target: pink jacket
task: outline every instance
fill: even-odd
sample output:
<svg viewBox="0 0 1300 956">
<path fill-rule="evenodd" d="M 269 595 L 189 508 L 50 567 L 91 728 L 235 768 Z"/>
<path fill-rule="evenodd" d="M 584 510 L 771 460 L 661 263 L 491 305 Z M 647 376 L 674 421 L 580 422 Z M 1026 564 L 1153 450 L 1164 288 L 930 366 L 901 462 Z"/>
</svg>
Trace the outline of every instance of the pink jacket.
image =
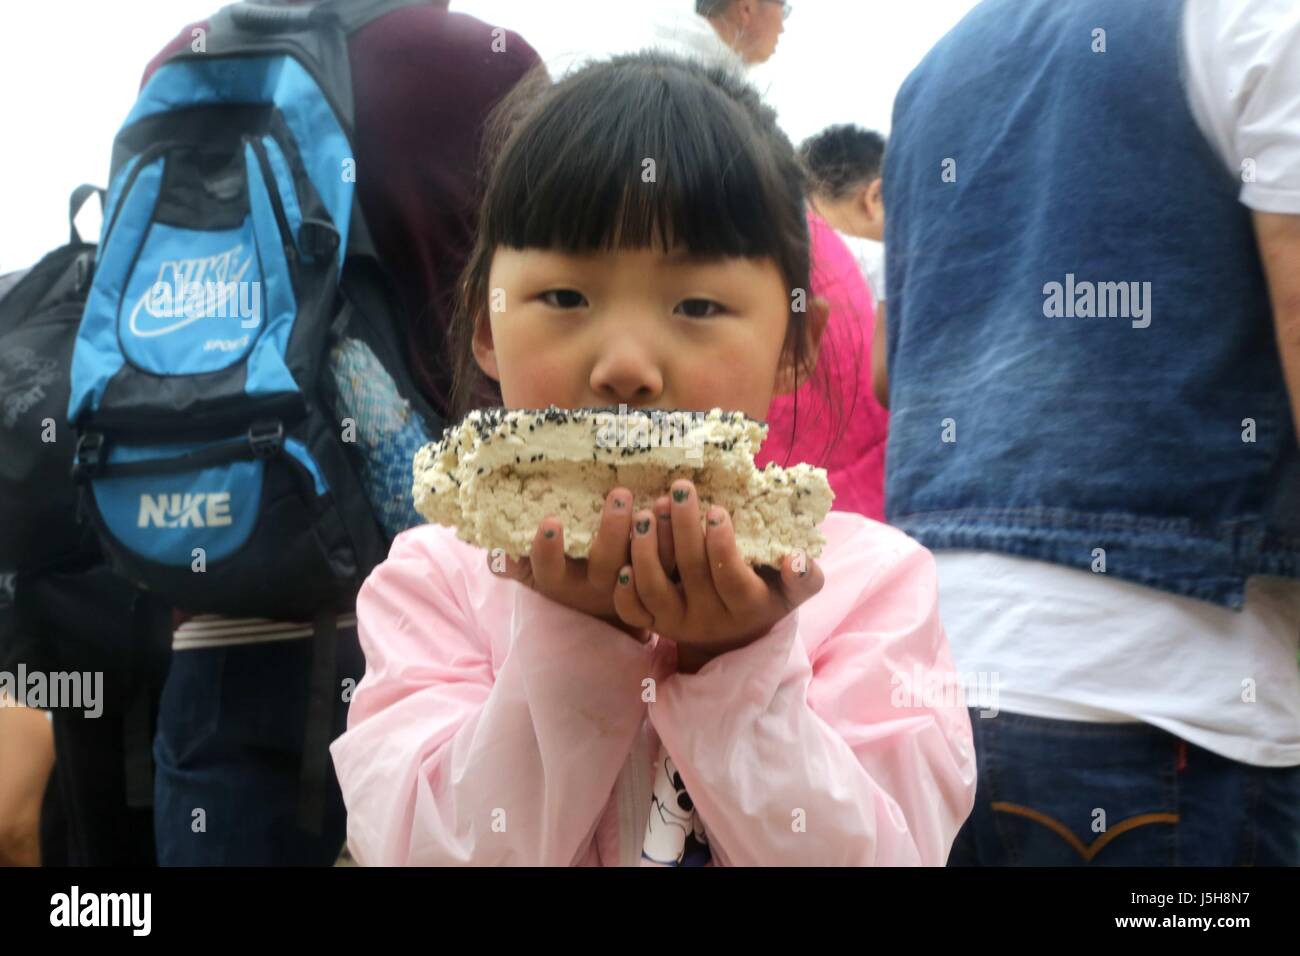
<svg viewBox="0 0 1300 956">
<path fill-rule="evenodd" d="M 903 533 L 855 514 L 831 512 L 823 523 L 825 588 L 754 643 L 713 660 L 694 675 L 676 674 L 674 645 L 655 636 L 644 646 L 610 625 L 490 573 L 485 552 L 458 540 L 448 528 L 428 525 L 401 534 L 360 593 L 356 611 L 368 669 L 351 702 L 347 731 L 331 747 L 348 814 L 348 844 L 355 859 L 367 865 L 638 865 L 650 807 L 651 769 L 661 741 L 675 763 L 703 823 L 716 865 L 941 865 L 973 804 L 976 777 L 970 720 L 959 701 L 902 693 L 921 673 L 952 673 L 953 665 L 938 613 L 935 568 L 930 553 Z"/>
<path fill-rule="evenodd" d="M 768 409 L 769 434 L 755 460 L 759 468 L 772 461 L 782 464 L 804 462 L 826 468 L 835 499 L 832 507 L 838 511 L 854 511 L 883 522 L 884 518 L 884 472 L 889 413 L 873 396 L 871 359 L 875 314 L 870 292 L 855 258 L 843 239 L 822 219 L 810 210 L 808 214 L 812 264 L 811 293 L 827 298 L 831 316 L 822 340 L 817 384 L 803 383 L 795 395 L 777 395 Z M 828 385 L 839 406 L 835 416 L 827 415 L 823 384 Z"/>
</svg>

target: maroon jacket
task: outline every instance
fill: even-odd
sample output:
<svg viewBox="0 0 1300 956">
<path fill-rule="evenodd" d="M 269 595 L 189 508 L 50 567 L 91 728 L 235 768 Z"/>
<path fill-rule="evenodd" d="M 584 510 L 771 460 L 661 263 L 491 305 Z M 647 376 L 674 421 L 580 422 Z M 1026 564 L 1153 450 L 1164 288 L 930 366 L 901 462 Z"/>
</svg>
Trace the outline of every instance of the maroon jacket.
<svg viewBox="0 0 1300 956">
<path fill-rule="evenodd" d="M 481 195 L 478 167 L 484 122 L 491 109 L 540 59 L 529 43 L 507 30 L 504 52 L 493 52 L 493 27 L 467 15 L 446 10 L 446 0 L 392 11 L 355 33 L 349 43 L 356 116 L 355 143 L 359 200 L 378 252 L 394 281 L 410 324 L 405 334 L 418 382 L 435 409 L 447 416 L 451 369 L 447 335 L 457 280 L 471 249 Z M 141 86 L 170 55 L 190 45 L 194 27 L 207 27 L 207 21 L 186 26 L 146 67 Z"/>
</svg>

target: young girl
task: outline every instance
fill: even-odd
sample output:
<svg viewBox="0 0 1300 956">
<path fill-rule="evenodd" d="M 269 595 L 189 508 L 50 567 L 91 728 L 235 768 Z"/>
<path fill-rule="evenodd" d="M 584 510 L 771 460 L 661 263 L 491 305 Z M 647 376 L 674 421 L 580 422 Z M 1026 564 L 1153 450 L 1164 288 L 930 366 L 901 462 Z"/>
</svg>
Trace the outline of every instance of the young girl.
<svg viewBox="0 0 1300 956">
<path fill-rule="evenodd" d="M 817 562 L 789 554 L 778 569 L 752 569 L 741 560 L 726 511 L 702 508 L 691 482 L 682 478 L 647 508 L 636 507 L 627 488 L 611 489 L 589 560 L 564 556 L 564 528 L 553 516 L 541 522 L 527 558 L 493 574 L 489 555 L 432 524 L 403 533 L 358 596 L 358 620 L 368 668 L 352 699 L 348 730 L 331 748 L 347 808 L 350 851 L 361 864 L 592 865 L 699 862 L 727 865 L 942 864 L 973 803 L 975 774 L 969 719 L 960 699 L 940 699 L 917 684 L 952 672 L 930 553 L 903 534 L 853 513 L 831 512 L 820 527 L 828 542 Z M 807 299 L 809 254 L 802 176 L 791 147 L 751 88 L 728 72 L 661 55 L 640 54 L 589 66 L 550 88 L 521 87 L 504 105 L 478 238 L 466 272 L 464 321 L 457 336 L 459 413 L 476 404 L 533 407 L 629 406 L 703 411 L 718 406 L 762 419 L 776 393 L 793 392 L 816 361 L 827 304 Z"/>
</svg>

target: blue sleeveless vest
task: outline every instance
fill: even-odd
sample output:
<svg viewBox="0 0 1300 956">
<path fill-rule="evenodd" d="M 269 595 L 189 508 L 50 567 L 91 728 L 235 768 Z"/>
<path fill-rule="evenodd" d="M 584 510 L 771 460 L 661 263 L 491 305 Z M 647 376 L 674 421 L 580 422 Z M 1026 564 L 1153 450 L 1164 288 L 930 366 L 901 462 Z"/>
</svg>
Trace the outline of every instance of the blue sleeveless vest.
<svg viewBox="0 0 1300 956">
<path fill-rule="evenodd" d="M 1294 577 L 1300 572 L 1300 462 L 1251 215 L 1237 199 L 1241 181 L 1212 150 L 1190 112 L 1183 77 L 1182 0 L 985 0 L 926 56 L 897 96 L 885 174 L 891 424 L 886 495 L 888 519 L 933 549 L 978 548 L 1078 567 L 1232 607 L 1241 607 L 1247 578 L 1258 573 Z"/>
</svg>

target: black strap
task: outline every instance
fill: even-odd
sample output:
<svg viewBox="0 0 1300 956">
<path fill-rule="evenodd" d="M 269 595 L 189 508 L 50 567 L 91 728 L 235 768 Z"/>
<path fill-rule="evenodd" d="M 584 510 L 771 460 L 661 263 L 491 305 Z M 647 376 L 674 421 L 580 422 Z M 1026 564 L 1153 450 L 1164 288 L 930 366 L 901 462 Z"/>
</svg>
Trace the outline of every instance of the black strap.
<svg viewBox="0 0 1300 956">
<path fill-rule="evenodd" d="M 78 482 L 110 475 L 114 477 L 149 476 L 184 473 L 236 461 L 274 458 L 282 452 L 284 440 L 283 422 L 277 421 L 256 422 L 244 436 L 172 457 L 108 464 L 102 433 L 87 431 L 78 441 L 72 474 L 74 480 Z"/>
<path fill-rule="evenodd" d="M 313 629 L 308 691 L 308 699 L 301 768 L 299 816 L 299 827 L 314 835 L 320 835 L 323 827 L 330 744 L 332 740 L 335 703 L 341 691 L 335 682 L 338 635 L 336 613 L 333 609 L 317 612 Z"/>
<path fill-rule="evenodd" d="M 184 473 L 239 460 L 251 460 L 257 457 L 246 441 L 241 439 L 201 449 L 171 458 L 162 458 L 143 461 L 103 464 L 92 474 L 96 477 L 136 477 Z"/>
<path fill-rule="evenodd" d="M 162 654 L 170 656 L 172 636 L 172 610 L 144 592 L 137 592 L 133 599 L 132 612 L 133 632 L 130 647 L 130 668 L 135 684 L 123 718 L 124 772 L 127 807 L 148 809 L 153 806 L 154 783 L 153 738 L 156 728 L 156 718 L 165 664 Z"/>
<path fill-rule="evenodd" d="M 75 220 L 80 211 L 91 195 L 99 195 L 102 211 L 106 205 L 105 192 L 102 188 L 89 184 L 82 184 L 75 188 L 70 197 L 69 212 L 70 242 L 76 244 L 81 244 L 85 241 L 81 237 L 76 227 Z"/>
<path fill-rule="evenodd" d="M 123 718 L 124 771 L 127 807 L 146 808 L 153 806 L 152 715 L 152 698 L 150 682 L 141 675 Z"/>
</svg>

